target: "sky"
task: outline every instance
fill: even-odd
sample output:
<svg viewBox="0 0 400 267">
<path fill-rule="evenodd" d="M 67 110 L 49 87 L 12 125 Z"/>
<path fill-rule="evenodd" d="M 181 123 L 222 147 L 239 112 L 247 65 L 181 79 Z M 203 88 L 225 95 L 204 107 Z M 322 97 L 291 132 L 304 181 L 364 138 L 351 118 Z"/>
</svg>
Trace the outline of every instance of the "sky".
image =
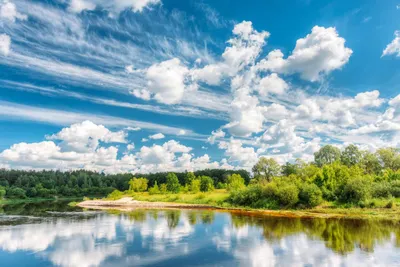
<svg viewBox="0 0 400 267">
<path fill-rule="evenodd" d="M 356 0 L 352 1 L 298 0 L 243 1 L 230 0 L 0 0 L 0 168 L 73 170 L 85 169 L 108 173 L 146 173 L 162 171 L 190 171 L 209 168 L 240 169 L 250 170 L 260 157 L 271 157 L 282 163 L 300 158 L 306 161 L 313 161 L 313 155 L 321 146 L 332 144 L 342 149 L 349 144 L 355 144 L 362 149 L 372 151 L 382 147 L 400 147 L 400 1 Z"/>
</svg>

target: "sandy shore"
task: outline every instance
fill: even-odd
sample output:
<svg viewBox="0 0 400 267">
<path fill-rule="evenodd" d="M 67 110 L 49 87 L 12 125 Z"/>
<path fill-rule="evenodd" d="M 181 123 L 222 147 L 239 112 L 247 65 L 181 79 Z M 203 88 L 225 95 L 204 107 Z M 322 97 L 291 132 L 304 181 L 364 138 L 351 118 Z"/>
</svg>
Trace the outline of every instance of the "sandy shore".
<svg viewBox="0 0 400 267">
<path fill-rule="evenodd" d="M 89 200 L 78 203 L 77 206 L 84 208 L 93 209 L 110 209 L 127 210 L 131 210 L 141 208 L 152 208 L 156 209 L 158 208 L 162 209 L 167 208 L 192 209 L 217 209 L 216 207 L 208 205 L 196 204 L 173 203 L 169 202 L 146 202 L 134 200 L 130 197 L 125 197 L 118 200 Z"/>
</svg>

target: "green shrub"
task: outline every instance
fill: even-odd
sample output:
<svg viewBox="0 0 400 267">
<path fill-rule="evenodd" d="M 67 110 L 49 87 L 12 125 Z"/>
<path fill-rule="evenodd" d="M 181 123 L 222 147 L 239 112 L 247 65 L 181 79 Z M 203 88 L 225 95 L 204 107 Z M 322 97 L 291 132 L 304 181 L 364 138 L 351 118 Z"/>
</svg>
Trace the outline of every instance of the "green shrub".
<svg viewBox="0 0 400 267">
<path fill-rule="evenodd" d="M 190 188 L 189 188 L 192 193 L 196 193 L 200 192 L 200 179 L 194 179 L 191 181 Z"/>
<path fill-rule="evenodd" d="M 391 187 L 390 183 L 386 182 L 382 182 L 378 183 L 374 183 L 372 187 L 372 197 L 377 198 L 387 198 L 391 196 Z"/>
<path fill-rule="evenodd" d="M 112 200 L 116 200 L 120 199 L 123 195 L 123 193 L 122 192 L 118 190 L 115 190 L 107 196 L 107 198 Z"/>
<path fill-rule="evenodd" d="M 168 190 L 167 189 L 167 185 L 165 184 L 161 184 L 160 187 L 160 193 L 165 194 L 166 194 Z"/>
<path fill-rule="evenodd" d="M 344 187 L 341 197 L 341 201 L 351 203 L 359 203 L 360 201 L 364 201 L 369 198 L 370 194 L 371 185 L 370 184 L 367 180 L 360 178 L 352 178 L 354 179 L 350 179 Z"/>
<path fill-rule="evenodd" d="M 148 180 L 145 178 L 134 178 L 129 181 L 129 191 L 134 192 L 143 192 L 147 191 L 148 185 Z"/>
<path fill-rule="evenodd" d="M 394 181 L 390 182 L 390 192 L 392 196 L 397 198 L 400 197 L 400 181 L 396 180 L 398 181 Z"/>
<path fill-rule="evenodd" d="M 5 187 L 1 186 L 0 187 L 0 199 L 3 199 L 6 194 L 6 191 Z"/>
<path fill-rule="evenodd" d="M 214 189 L 214 182 L 212 178 L 208 176 L 201 176 L 200 181 L 200 191 L 205 192 L 213 191 Z"/>
<path fill-rule="evenodd" d="M 180 189 L 180 184 L 178 178 L 175 173 L 168 173 L 168 175 L 166 177 L 166 181 L 167 191 L 174 193 L 179 193 Z"/>
<path fill-rule="evenodd" d="M 393 199 L 390 199 L 386 205 L 383 207 L 390 209 L 395 208 L 395 203 Z"/>
<path fill-rule="evenodd" d="M 308 207 L 315 207 L 322 203 L 323 201 L 322 195 L 322 191 L 314 184 L 304 184 L 301 188 L 299 195 L 299 198 L 300 202 Z"/>
<path fill-rule="evenodd" d="M 251 185 L 246 188 L 242 189 L 243 190 L 232 191 L 229 196 L 228 199 L 229 202 L 235 205 L 243 206 L 254 207 L 254 204 L 266 198 L 264 197 L 262 188 L 260 185 L 254 184 L 256 185 Z"/>
<path fill-rule="evenodd" d="M 299 192 L 298 188 L 294 185 L 289 184 L 285 184 L 280 186 L 279 186 L 277 191 L 276 194 L 280 204 L 282 205 L 289 206 L 294 206 L 299 200 Z"/>
<path fill-rule="evenodd" d="M 226 189 L 227 188 L 227 184 L 226 183 L 218 182 L 216 188 L 219 189 Z"/>
<path fill-rule="evenodd" d="M 26 191 L 24 189 L 17 187 L 12 187 L 7 190 L 6 195 L 9 198 L 22 199 L 26 198 Z"/>
<path fill-rule="evenodd" d="M 149 193 L 150 195 L 159 194 L 160 192 L 159 185 L 158 187 L 157 181 L 155 181 L 154 186 L 149 189 Z"/>
<path fill-rule="evenodd" d="M 244 179 L 239 175 L 241 174 L 232 174 L 227 177 L 227 190 L 229 191 L 233 191 L 242 189 L 245 187 L 245 183 Z"/>
</svg>

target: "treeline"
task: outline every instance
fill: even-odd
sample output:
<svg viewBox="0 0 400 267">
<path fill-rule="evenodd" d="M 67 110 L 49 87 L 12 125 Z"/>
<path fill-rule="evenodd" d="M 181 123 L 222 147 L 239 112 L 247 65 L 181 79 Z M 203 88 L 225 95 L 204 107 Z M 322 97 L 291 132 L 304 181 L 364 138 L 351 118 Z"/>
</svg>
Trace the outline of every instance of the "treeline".
<svg viewBox="0 0 400 267">
<path fill-rule="evenodd" d="M 400 153 L 398 148 L 381 148 L 374 153 L 360 150 L 356 145 L 349 145 L 342 151 L 336 147 L 327 145 L 314 154 L 314 162 L 309 163 L 299 160 L 293 163 L 287 163 L 281 167 L 273 158 L 260 158 L 258 162 L 253 168 L 254 178 L 247 188 L 233 192 L 228 200 L 234 205 L 247 206 L 258 208 L 307 207 L 315 207 L 326 201 L 339 205 L 348 206 L 373 207 L 377 206 L 377 199 L 387 200 L 384 207 L 391 208 L 395 205 L 395 198 L 400 197 Z"/>
<path fill-rule="evenodd" d="M 109 175 L 95 172 L 82 170 L 69 172 L 53 171 L 29 171 L 0 169 L 0 198 L 37 198 L 68 197 L 95 196 L 102 197 L 107 195 L 115 190 L 124 191 L 129 190 L 129 182 L 134 176 L 147 178 L 149 187 L 155 184 L 165 184 L 168 173 L 140 174 L 131 175 L 130 173 Z M 247 171 L 241 170 L 235 171 L 215 169 L 210 169 L 195 172 L 195 176 L 206 176 L 210 177 L 215 185 L 222 184 L 231 173 L 239 173 L 244 179 L 247 184 L 250 180 L 250 175 Z M 184 171 L 183 173 L 174 173 L 180 183 L 184 184 L 187 175 Z"/>
</svg>

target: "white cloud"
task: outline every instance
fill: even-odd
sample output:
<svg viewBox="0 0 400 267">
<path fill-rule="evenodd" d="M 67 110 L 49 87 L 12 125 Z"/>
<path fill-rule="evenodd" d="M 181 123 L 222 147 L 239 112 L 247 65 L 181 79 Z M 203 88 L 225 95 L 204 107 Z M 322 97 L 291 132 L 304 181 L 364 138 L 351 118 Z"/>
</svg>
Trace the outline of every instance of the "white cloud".
<svg viewBox="0 0 400 267">
<path fill-rule="evenodd" d="M 109 11 L 111 13 L 119 13 L 125 9 L 131 8 L 130 9 L 135 12 L 142 12 L 144 8 L 147 8 L 153 5 L 159 4 L 162 2 L 159 0 L 115 0 L 111 1 L 107 0 L 70 0 L 69 6 L 69 10 L 72 12 L 79 13 L 85 10 L 92 11 L 98 6 L 105 10 Z"/>
<path fill-rule="evenodd" d="M 163 139 L 165 138 L 164 134 L 160 133 L 156 133 L 158 134 L 150 135 L 149 138 L 150 139 L 156 140 Z"/>
<path fill-rule="evenodd" d="M 351 49 L 345 47 L 345 39 L 339 36 L 335 28 L 327 28 L 316 26 L 314 26 L 311 33 L 304 38 L 298 39 L 295 47 L 291 54 L 287 59 L 283 59 L 283 54 L 280 50 L 275 50 L 270 53 L 265 60 L 260 61 L 258 68 L 262 70 L 268 70 L 286 74 L 299 73 L 301 78 L 310 81 L 316 81 L 320 80 L 322 76 L 328 74 L 334 70 L 342 68 L 348 61 L 352 53 Z"/>
<path fill-rule="evenodd" d="M 394 35 L 395 35 L 395 37 L 391 43 L 387 45 L 382 54 L 382 58 L 383 56 L 392 55 L 394 54 L 398 57 L 400 57 L 400 31 L 396 31 Z"/>
<path fill-rule="evenodd" d="M 135 147 L 134 143 L 129 144 L 127 146 L 127 150 L 130 151 L 134 150 L 135 148 Z"/>
<path fill-rule="evenodd" d="M 257 162 L 258 158 L 258 156 L 256 152 L 253 147 L 243 147 L 243 142 L 239 140 L 232 138 L 229 142 L 223 141 L 222 141 L 218 144 L 219 148 L 225 150 L 225 154 L 228 158 L 228 162 L 236 164 L 242 168 L 249 170 L 251 169 L 253 165 Z"/>
<path fill-rule="evenodd" d="M 9 52 L 10 52 L 11 40 L 10 36 L 9 36 L 5 34 L 0 34 L 0 54 L 3 54 L 4 56 L 8 56 Z"/>
<path fill-rule="evenodd" d="M 222 130 L 220 129 L 216 131 L 212 131 L 211 135 L 207 140 L 210 144 L 214 144 L 216 140 L 217 139 L 225 137 L 226 133 Z"/>
<path fill-rule="evenodd" d="M 258 92 L 259 92 L 261 96 L 265 96 L 269 94 L 277 94 L 279 95 L 284 93 L 289 87 L 289 85 L 275 73 L 273 73 L 261 79 L 259 83 Z"/>
<path fill-rule="evenodd" d="M 177 58 L 176 58 L 152 65 L 146 72 L 147 84 L 147 89 L 150 93 L 154 95 L 154 99 L 161 103 L 168 104 L 176 104 L 182 101 L 185 90 L 192 90 L 193 88 L 190 83 L 189 85 L 186 77 L 190 71 L 186 66 L 182 65 L 181 61 Z"/>
<path fill-rule="evenodd" d="M 398 95 L 389 101 L 389 105 L 395 107 L 396 107 L 400 106 L 400 94 Z"/>
<path fill-rule="evenodd" d="M 17 19 L 20 20 L 26 20 L 27 18 L 27 16 L 18 12 L 16 7 L 15 4 L 6 0 L 2 2 L 4 3 L 0 3 L 0 18 L 3 19 L 7 20 L 11 22 L 15 22 Z"/>
</svg>

